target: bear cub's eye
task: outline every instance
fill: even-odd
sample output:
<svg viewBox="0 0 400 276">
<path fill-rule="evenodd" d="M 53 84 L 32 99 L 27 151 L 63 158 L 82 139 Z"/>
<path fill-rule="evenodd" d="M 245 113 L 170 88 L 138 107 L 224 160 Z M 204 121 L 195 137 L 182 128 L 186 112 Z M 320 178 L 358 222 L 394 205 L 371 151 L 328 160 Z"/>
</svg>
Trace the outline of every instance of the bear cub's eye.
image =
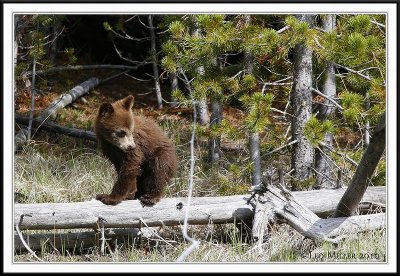
<svg viewBox="0 0 400 276">
<path fill-rule="evenodd" d="M 127 133 L 125 132 L 127 131 L 121 130 L 116 132 L 116 136 L 121 138 L 125 137 Z"/>
</svg>

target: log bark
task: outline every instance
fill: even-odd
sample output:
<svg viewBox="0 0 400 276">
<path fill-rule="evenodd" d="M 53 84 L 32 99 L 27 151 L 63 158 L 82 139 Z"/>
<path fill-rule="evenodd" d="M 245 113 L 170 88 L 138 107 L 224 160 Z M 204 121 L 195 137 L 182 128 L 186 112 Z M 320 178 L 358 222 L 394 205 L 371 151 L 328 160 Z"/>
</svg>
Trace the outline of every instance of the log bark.
<svg viewBox="0 0 400 276">
<path fill-rule="evenodd" d="M 32 120 L 32 126 L 36 128 L 39 128 L 46 131 L 58 133 L 66 135 L 73 137 L 86 139 L 92 141 L 97 142 L 97 138 L 94 132 L 73 128 L 65 127 L 50 121 L 45 121 L 43 124 L 43 121 L 36 118 Z M 16 114 L 14 118 L 15 118 L 15 122 L 19 124 L 27 125 L 29 121 L 29 118 Z"/>
<path fill-rule="evenodd" d="M 336 217 L 346 217 L 354 214 L 369 184 L 373 174 L 384 151 L 386 146 L 385 138 L 386 124 L 386 111 L 381 116 L 381 117 L 377 126 L 376 127 L 370 143 L 365 151 L 353 177 L 350 184 L 338 205 L 334 215 Z"/>
<path fill-rule="evenodd" d="M 31 250 L 40 250 L 44 247 L 51 249 L 72 249 L 79 253 L 81 249 L 100 245 L 99 244 L 100 234 L 93 231 L 84 231 L 86 232 L 64 233 L 56 233 L 34 234 L 23 234 L 23 237 Z M 120 240 L 132 240 L 133 238 L 140 237 L 142 232 L 138 228 L 128 229 L 122 228 L 124 229 L 107 229 L 105 236 L 106 239 L 110 239 L 108 244 L 112 244 L 113 240 L 117 239 Z M 18 253 L 27 251 L 18 235 L 14 235 L 14 251 Z"/>
<path fill-rule="evenodd" d="M 167 226 L 183 224 L 187 203 L 187 198 L 165 198 L 153 207 L 143 207 L 138 200 L 124 201 L 115 206 L 107 206 L 96 200 L 86 202 L 62 203 L 20 204 L 15 204 L 14 222 L 19 223 L 21 215 L 25 215 L 19 227 L 21 230 L 91 228 L 97 228 L 99 219 L 103 219 L 105 228 L 142 227 L 144 222 L 148 227 L 165 225 Z M 253 207 L 246 202 L 251 198 L 248 194 L 222 197 L 202 197 L 192 198 L 188 220 L 189 224 L 198 225 L 211 223 L 231 223 L 242 220 L 247 221 L 252 220 L 254 215 Z M 302 203 L 313 212 L 321 216 L 325 216 L 333 213 L 345 189 L 336 189 L 334 190 L 321 190 L 293 192 L 298 201 Z M 363 198 L 362 202 L 374 202 L 380 204 L 386 204 L 386 187 L 369 187 Z"/>
</svg>

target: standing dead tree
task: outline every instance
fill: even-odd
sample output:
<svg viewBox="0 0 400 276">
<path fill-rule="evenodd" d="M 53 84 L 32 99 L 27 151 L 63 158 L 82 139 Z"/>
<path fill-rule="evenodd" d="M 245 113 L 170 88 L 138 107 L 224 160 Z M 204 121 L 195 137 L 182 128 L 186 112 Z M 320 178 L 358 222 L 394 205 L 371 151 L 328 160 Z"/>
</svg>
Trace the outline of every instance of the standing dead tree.
<svg viewBox="0 0 400 276">
<path fill-rule="evenodd" d="M 292 190 L 298 190 L 299 182 L 306 181 L 310 178 L 311 174 L 310 168 L 313 166 L 314 156 L 314 150 L 311 144 L 306 137 L 304 133 L 304 129 L 311 116 L 312 98 L 312 49 L 308 47 L 304 42 L 296 45 L 294 49 L 293 84 L 292 99 L 291 101 L 293 110 L 292 125 L 292 139 L 298 142 L 293 146 L 292 159 L 293 178 L 292 185 Z M 301 21 L 306 22 L 311 26 L 315 15 L 309 14 L 303 14 L 295 16 Z"/>
<path fill-rule="evenodd" d="M 148 22 L 149 26 L 148 26 L 150 34 L 151 42 L 151 52 L 152 62 L 153 76 L 155 85 L 155 89 L 158 107 L 160 109 L 163 107 L 162 102 L 162 97 L 158 68 L 158 60 L 156 48 L 156 37 L 153 24 L 153 15 L 148 15 Z"/>
<path fill-rule="evenodd" d="M 325 78 L 322 89 L 322 92 L 324 96 L 324 100 L 318 107 L 318 111 L 317 118 L 321 120 L 325 120 L 329 118 L 335 111 L 335 106 L 328 99 L 335 98 L 336 94 L 335 66 L 331 61 L 327 61 L 325 68 Z M 335 183 L 333 175 L 334 170 L 334 166 L 330 160 L 322 153 L 320 148 L 315 149 L 315 169 L 319 172 L 316 176 L 316 182 L 313 188 L 334 188 L 334 185 L 331 183 Z M 336 29 L 336 15 L 332 14 L 322 15 L 322 20 L 323 30 L 329 32 Z M 332 147 L 332 142 L 333 138 L 332 133 L 326 133 L 324 137 L 324 144 Z"/>
<path fill-rule="evenodd" d="M 223 106 L 220 97 L 222 91 L 219 93 L 215 93 L 218 95 L 211 95 L 211 108 L 210 125 L 210 129 L 217 128 L 220 126 L 223 118 Z M 213 134 L 209 139 L 209 144 L 208 148 L 209 152 L 209 161 L 212 167 L 220 160 L 221 154 L 221 138 L 219 134 L 217 135 Z M 219 70 L 223 71 L 223 64 L 222 57 L 214 59 L 214 65 L 219 68 Z"/>
<path fill-rule="evenodd" d="M 371 178 L 386 147 L 385 137 L 386 125 L 386 111 L 381 116 L 379 122 L 375 128 L 374 133 L 370 142 L 370 143 L 364 152 L 361 160 L 351 181 L 351 183 L 340 201 L 333 217 L 347 217 L 354 214 L 360 201 L 369 185 Z"/>
</svg>

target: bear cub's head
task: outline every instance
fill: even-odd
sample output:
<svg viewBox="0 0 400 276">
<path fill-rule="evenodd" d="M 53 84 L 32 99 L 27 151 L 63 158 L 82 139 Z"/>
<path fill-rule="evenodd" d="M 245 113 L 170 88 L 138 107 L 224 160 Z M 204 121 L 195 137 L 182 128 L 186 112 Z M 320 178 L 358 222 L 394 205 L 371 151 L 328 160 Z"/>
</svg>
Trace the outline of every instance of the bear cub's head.
<svg viewBox="0 0 400 276">
<path fill-rule="evenodd" d="M 132 108 L 134 101 L 134 97 L 131 95 L 112 103 L 102 103 L 99 109 L 95 123 L 95 130 L 97 137 L 101 140 L 105 140 L 124 151 L 128 151 L 134 149 L 136 146 L 133 135 L 134 131 L 134 117 L 132 112 Z"/>
</svg>

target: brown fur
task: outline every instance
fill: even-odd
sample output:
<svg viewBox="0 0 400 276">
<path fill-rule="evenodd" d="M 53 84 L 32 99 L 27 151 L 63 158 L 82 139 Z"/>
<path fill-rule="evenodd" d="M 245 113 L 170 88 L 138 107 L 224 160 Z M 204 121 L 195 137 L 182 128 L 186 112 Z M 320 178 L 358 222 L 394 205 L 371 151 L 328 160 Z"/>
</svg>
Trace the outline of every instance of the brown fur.
<svg viewBox="0 0 400 276">
<path fill-rule="evenodd" d="M 139 199 L 143 205 L 153 205 L 159 201 L 163 195 L 165 187 L 176 172 L 177 166 L 177 159 L 174 145 L 167 137 L 158 125 L 151 119 L 141 116 L 134 116 L 132 112 L 133 96 L 129 96 L 121 100 L 117 101 L 112 104 L 108 103 L 103 103 L 100 107 L 95 123 L 95 131 L 104 154 L 114 165 L 118 174 L 118 178 L 113 187 L 111 194 L 99 194 L 95 198 L 108 205 L 114 205 L 126 199 Z"/>
</svg>

